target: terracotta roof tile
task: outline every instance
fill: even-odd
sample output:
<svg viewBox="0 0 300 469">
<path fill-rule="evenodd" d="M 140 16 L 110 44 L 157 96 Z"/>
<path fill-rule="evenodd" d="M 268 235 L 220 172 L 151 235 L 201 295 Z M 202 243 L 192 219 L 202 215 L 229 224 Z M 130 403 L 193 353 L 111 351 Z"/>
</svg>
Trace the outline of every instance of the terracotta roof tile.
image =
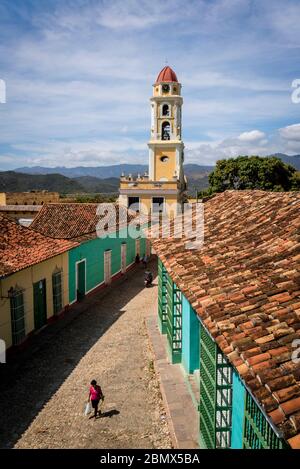
<svg viewBox="0 0 300 469">
<path fill-rule="evenodd" d="M 138 223 L 139 217 L 136 213 L 131 211 L 124 207 L 117 204 L 107 203 L 103 204 L 91 203 L 50 203 L 44 205 L 31 224 L 30 228 L 44 235 L 52 238 L 69 239 L 74 239 L 78 241 L 82 241 L 94 238 L 98 235 L 117 231 L 128 224 L 132 220 L 136 219 Z M 101 215 L 97 215 L 98 206 L 101 206 Z M 107 220 L 107 226 L 102 226 L 103 219 Z"/>
<path fill-rule="evenodd" d="M 279 408 L 277 408 L 269 413 L 270 418 L 272 419 L 275 425 L 276 425 L 284 421 L 285 420 L 285 416 L 281 409 Z"/>
<path fill-rule="evenodd" d="M 293 424 L 295 429 L 297 432 L 300 431 L 300 412 L 296 412 L 298 413 L 293 414 L 290 418 L 291 423 Z"/>
<path fill-rule="evenodd" d="M 275 398 L 279 403 L 287 401 L 296 397 L 299 397 L 300 395 L 300 389 L 299 385 L 295 384 L 295 385 L 282 389 L 281 389 L 274 393 L 273 394 Z"/>
<path fill-rule="evenodd" d="M 59 239 L 54 239 L 47 237 L 35 232 L 28 228 L 20 225 L 9 219 L 0 215 L 0 277 L 6 276 L 23 269 L 46 260 L 57 255 L 61 254 L 78 245 L 76 242 Z"/>
<path fill-rule="evenodd" d="M 287 415 L 293 414 L 299 411 L 300 409 L 300 397 L 297 397 L 297 398 L 290 400 L 281 404 L 280 406 L 284 413 Z"/>
<path fill-rule="evenodd" d="M 285 420 L 280 422 L 280 426 L 287 439 L 293 430 L 292 417 L 298 413 L 298 392 L 300 369 L 291 359 L 292 342 L 300 337 L 300 193 L 275 193 L 259 191 L 227 191 L 207 201 L 204 205 L 205 222 L 204 227 L 204 245 L 198 250 L 187 250 L 185 244 L 188 239 L 160 238 L 153 239 L 153 246 L 171 276 L 183 292 L 207 327 L 213 334 L 245 382 L 257 385 L 253 378 L 257 377 L 261 387 L 252 392 L 261 397 L 260 402 L 270 414 L 277 409 L 285 410 Z M 279 387 L 271 391 L 264 387 L 277 378 L 284 378 Z M 292 375 L 296 383 L 291 378 L 291 384 L 287 384 L 286 375 Z M 196 214 L 191 212 L 190 223 L 195 222 Z M 229 344 L 235 353 L 231 353 Z"/>
<path fill-rule="evenodd" d="M 300 449 L 300 434 L 297 435 L 289 439 L 288 442 L 290 444 L 291 448 L 296 449 Z"/>
</svg>

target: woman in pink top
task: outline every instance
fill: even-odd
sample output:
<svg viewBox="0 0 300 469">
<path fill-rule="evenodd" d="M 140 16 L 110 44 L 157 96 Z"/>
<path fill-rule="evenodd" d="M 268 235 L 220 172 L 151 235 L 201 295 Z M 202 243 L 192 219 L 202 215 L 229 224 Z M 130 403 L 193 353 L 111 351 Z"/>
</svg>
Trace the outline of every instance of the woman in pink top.
<svg viewBox="0 0 300 469">
<path fill-rule="evenodd" d="M 91 401 L 92 406 L 94 410 L 94 415 L 95 419 L 98 413 L 98 409 L 99 401 L 104 399 L 104 396 L 102 392 L 101 387 L 97 384 L 96 380 L 92 380 L 89 392 L 89 399 L 87 400 Z M 99 416 L 101 413 L 101 411 L 99 411 Z"/>
</svg>

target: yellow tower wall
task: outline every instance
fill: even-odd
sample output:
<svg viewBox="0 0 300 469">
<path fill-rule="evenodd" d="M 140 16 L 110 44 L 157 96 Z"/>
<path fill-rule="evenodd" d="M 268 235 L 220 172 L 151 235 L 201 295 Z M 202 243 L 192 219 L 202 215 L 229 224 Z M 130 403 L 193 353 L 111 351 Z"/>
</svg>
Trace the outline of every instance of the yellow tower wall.
<svg viewBox="0 0 300 469">
<path fill-rule="evenodd" d="M 154 170 L 155 174 L 156 181 L 160 181 L 162 179 L 172 180 L 174 175 L 174 168 L 176 168 L 176 149 L 156 149 L 156 157 L 154 162 L 155 166 Z M 160 158 L 163 156 L 168 156 L 169 160 L 166 162 L 162 162 Z"/>
</svg>

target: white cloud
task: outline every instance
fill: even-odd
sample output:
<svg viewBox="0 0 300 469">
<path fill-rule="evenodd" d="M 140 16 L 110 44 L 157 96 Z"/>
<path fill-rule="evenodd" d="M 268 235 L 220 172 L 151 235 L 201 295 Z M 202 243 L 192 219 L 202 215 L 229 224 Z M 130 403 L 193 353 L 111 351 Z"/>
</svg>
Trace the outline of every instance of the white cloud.
<svg viewBox="0 0 300 469">
<path fill-rule="evenodd" d="M 282 153 L 291 154 L 300 153 L 300 124 L 296 124 L 279 129 L 273 134 L 268 136 L 263 132 L 259 130 L 254 130 L 243 133 L 236 137 L 221 139 L 223 140 L 208 142 L 186 142 L 186 149 L 187 161 L 200 164 L 213 164 L 219 159 L 234 157 L 241 155 L 254 155 L 265 156 L 276 153 Z"/>
<path fill-rule="evenodd" d="M 279 130 L 281 136 L 284 140 L 300 142 L 300 124 L 294 124 L 289 126 L 288 126 Z"/>
<path fill-rule="evenodd" d="M 238 136 L 238 140 L 242 141 L 243 142 L 253 142 L 261 140 L 265 138 L 265 133 L 258 130 L 251 130 L 253 131 L 245 132 L 244 132 Z"/>
</svg>

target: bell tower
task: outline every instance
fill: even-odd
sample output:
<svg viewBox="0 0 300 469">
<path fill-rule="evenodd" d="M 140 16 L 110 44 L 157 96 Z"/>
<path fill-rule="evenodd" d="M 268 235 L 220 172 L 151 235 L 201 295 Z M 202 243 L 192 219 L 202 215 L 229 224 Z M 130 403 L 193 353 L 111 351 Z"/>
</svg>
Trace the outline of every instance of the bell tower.
<svg viewBox="0 0 300 469">
<path fill-rule="evenodd" d="M 181 111 L 183 100 L 181 96 L 181 86 L 174 71 L 168 65 L 161 70 L 153 87 L 153 96 L 151 99 L 151 133 L 150 140 L 148 144 L 149 150 L 149 178 L 154 181 L 174 181 L 174 179 L 184 183 L 183 167 L 184 153 L 184 145 L 182 141 L 182 132 Z"/>
<path fill-rule="evenodd" d="M 138 174 L 137 177 L 122 175 L 120 179 L 119 203 L 133 209 L 149 214 L 156 212 L 166 213 L 171 218 L 180 212 L 185 198 L 186 182 L 183 169 L 184 153 L 184 145 L 182 139 L 182 125 L 181 110 L 183 102 L 181 95 L 181 86 L 175 73 L 169 66 L 165 66 L 159 74 L 153 86 L 153 94 L 150 99 L 151 105 L 151 120 L 150 139 L 148 143 L 149 153 L 149 171 L 142 175 Z"/>
</svg>

